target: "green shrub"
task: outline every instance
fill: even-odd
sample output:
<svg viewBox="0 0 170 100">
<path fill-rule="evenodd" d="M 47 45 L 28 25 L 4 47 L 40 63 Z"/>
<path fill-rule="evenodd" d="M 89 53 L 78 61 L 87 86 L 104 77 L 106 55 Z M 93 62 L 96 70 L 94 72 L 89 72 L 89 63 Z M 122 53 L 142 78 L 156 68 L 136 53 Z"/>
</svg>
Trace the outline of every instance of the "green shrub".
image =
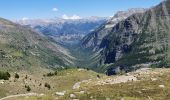
<svg viewBox="0 0 170 100">
<path fill-rule="evenodd" d="M 55 73 L 49 72 L 51 73 L 47 73 L 47 75 L 42 75 L 45 76 L 49 77 L 54 76 L 58 74 L 58 71 L 53 72 Z"/>
<path fill-rule="evenodd" d="M 15 78 L 19 79 L 19 76 L 16 72 L 15 74 Z"/>
<path fill-rule="evenodd" d="M 26 75 L 25 78 L 26 79 L 29 77 Z"/>
<path fill-rule="evenodd" d="M 0 79 L 9 80 L 9 79 L 11 75 L 10 76 L 9 72 L 1 72 L 0 70 Z"/>
<path fill-rule="evenodd" d="M 25 85 L 25 87 L 28 92 L 32 90 L 31 89 L 30 86 Z"/>
<path fill-rule="evenodd" d="M 100 75 L 97 75 L 97 78 L 101 78 Z"/>
<path fill-rule="evenodd" d="M 7 75 L 10 79 L 11 76 L 9 72 L 6 72 Z"/>
<path fill-rule="evenodd" d="M 48 73 L 47 74 L 48 77 L 53 76 L 54 76 L 54 73 L 50 73 L 52 72 Z"/>
<path fill-rule="evenodd" d="M 50 84 L 46 83 L 45 84 L 44 86 L 48 88 L 48 89 L 52 89 L 51 88 Z"/>
<path fill-rule="evenodd" d="M 54 74 L 57 75 L 58 73 L 58 71 L 55 71 Z"/>
</svg>

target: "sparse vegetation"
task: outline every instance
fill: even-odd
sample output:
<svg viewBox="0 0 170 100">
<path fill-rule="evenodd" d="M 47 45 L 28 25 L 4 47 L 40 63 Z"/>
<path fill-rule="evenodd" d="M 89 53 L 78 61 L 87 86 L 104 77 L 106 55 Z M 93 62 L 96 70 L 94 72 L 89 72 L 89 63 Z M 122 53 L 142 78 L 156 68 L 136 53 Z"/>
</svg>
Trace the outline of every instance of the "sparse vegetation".
<svg viewBox="0 0 170 100">
<path fill-rule="evenodd" d="M 54 71 L 56 72 L 50 72 L 45 75 L 42 76 L 46 77 L 45 76 L 49 77 L 54 76 L 58 74 L 58 71 Z"/>
<path fill-rule="evenodd" d="M 72 89 L 73 85 L 77 82 L 80 82 L 84 80 L 92 79 L 96 79 L 96 76 L 99 75 L 102 77 L 103 75 L 92 71 L 82 70 L 78 70 L 80 69 L 72 68 L 74 69 L 61 70 L 57 72 L 57 77 L 56 75 L 49 77 L 45 77 L 41 76 L 46 72 L 41 73 L 37 75 L 37 73 L 32 74 L 28 73 L 19 73 L 18 71 L 19 77 L 19 79 L 13 79 L 16 76 L 11 76 L 13 77 L 11 81 L 12 82 L 5 82 L 4 84 L 0 84 L 0 89 L 1 91 L 2 89 L 3 93 L 0 92 L 0 97 L 4 97 L 7 96 L 6 94 L 12 95 L 16 93 L 21 94 L 25 93 L 25 91 L 30 92 L 24 87 L 23 89 L 23 85 L 20 84 L 23 84 L 30 87 L 32 92 L 39 93 L 43 93 L 46 95 L 45 93 L 54 94 L 54 93 L 58 91 L 62 91 Z M 28 78 L 26 80 L 25 78 L 27 74 Z M 45 83 L 47 83 L 46 86 L 45 88 Z M 50 90 L 49 88 L 48 83 L 50 86 Z M 47 100 L 49 99 L 45 99 L 43 100 Z M 46 73 L 49 72 L 48 70 Z M 53 94 L 54 97 L 55 99 L 55 97 Z M 31 81 L 30 79 L 31 77 Z M 13 81 L 15 80 L 15 82 Z M 36 83 L 35 81 L 36 79 Z M 48 88 L 48 92 L 47 90 Z M 51 100 L 53 100 L 52 98 Z M 16 86 L 13 86 L 14 85 Z M 10 92 L 11 91 L 13 92 Z"/>
</svg>

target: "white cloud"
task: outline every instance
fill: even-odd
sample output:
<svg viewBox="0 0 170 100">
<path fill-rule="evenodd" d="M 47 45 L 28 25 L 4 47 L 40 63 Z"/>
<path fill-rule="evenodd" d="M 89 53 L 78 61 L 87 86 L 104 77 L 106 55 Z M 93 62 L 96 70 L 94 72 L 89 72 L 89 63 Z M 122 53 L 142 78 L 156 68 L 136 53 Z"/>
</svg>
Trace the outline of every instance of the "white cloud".
<svg viewBox="0 0 170 100">
<path fill-rule="evenodd" d="M 77 15 L 69 16 L 68 17 L 65 13 L 62 17 L 64 19 L 73 19 L 71 20 L 81 19 L 81 17 Z"/>
<path fill-rule="evenodd" d="M 24 21 L 30 19 L 27 17 L 23 17 L 22 20 Z"/>
<path fill-rule="evenodd" d="M 52 11 L 57 12 L 59 10 L 57 8 L 53 8 Z"/>
<path fill-rule="evenodd" d="M 69 19 L 69 17 L 65 14 L 61 17 L 64 19 Z"/>
</svg>

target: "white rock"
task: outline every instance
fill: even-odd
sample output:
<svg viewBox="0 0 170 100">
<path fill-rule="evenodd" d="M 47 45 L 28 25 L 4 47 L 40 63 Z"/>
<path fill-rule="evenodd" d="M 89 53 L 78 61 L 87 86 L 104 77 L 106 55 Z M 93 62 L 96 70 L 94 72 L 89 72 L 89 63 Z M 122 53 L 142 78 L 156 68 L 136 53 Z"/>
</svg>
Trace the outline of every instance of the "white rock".
<svg viewBox="0 0 170 100">
<path fill-rule="evenodd" d="M 119 99 L 122 100 L 124 100 L 124 98 Z"/>
<path fill-rule="evenodd" d="M 93 99 L 93 96 L 90 96 L 90 99 Z"/>
<path fill-rule="evenodd" d="M 74 84 L 73 89 L 79 89 L 80 87 L 81 82 L 78 82 Z"/>
<path fill-rule="evenodd" d="M 85 91 L 81 91 L 78 93 L 83 94 L 85 93 Z"/>
<path fill-rule="evenodd" d="M 40 94 L 40 96 L 44 96 L 44 94 Z"/>
<path fill-rule="evenodd" d="M 70 94 L 70 98 L 76 98 L 75 94 Z"/>
<path fill-rule="evenodd" d="M 85 92 L 86 91 L 82 91 L 78 92 L 74 92 L 77 94 L 84 94 Z"/>
<path fill-rule="evenodd" d="M 109 24 L 111 25 L 106 25 L 105 28 L 111 28 L 115 26 L 115 24 Z"/>
<path fill-rule="evenodd" d="M 85 70 L 81 68 L 79 69 L 77 70 L 79 71 L 83 71 Z"/>
<path fill-rule="evenodd" d="M 66 92 L 67 91 L 63 91 L 61 92 L 56 92 L 56 95 L 60 96 L 64 96 Z"/>
<path fill-rule="evenodd" d="M 111 99 L 107 97 L 106 100 L 111 100 Z"/>
<path fill-rule="evenodd" d="M 0 84 L 4 84 L 4 80 L 0 80 Z"/>
<path fill-rule="evenodd" d="M 166 86 L 162 85 L 159 85 L 160 88 L 164 88 Z"/>
<path fill-rule="evenodd" d="M 159 80 L 156 78 L 151 78 L 152 82 L 153 81 Z"/>
</svg>

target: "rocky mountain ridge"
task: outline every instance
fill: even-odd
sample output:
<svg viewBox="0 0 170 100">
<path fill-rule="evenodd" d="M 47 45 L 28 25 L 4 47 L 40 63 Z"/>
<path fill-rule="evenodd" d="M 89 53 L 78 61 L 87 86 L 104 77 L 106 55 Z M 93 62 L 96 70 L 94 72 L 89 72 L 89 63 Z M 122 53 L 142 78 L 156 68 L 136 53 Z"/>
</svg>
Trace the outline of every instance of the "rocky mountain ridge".
<svg viewBox="0 0 170 100">
<path fill-rule="evenodd" d="M 152 8 L 143 13 L 140 13 L 134 14 L 130 16 L 126 19 L 118 23 L 113 27 L 108 35 L 103 38 L 101 43 L 99 44 L 100 54 L 99 52 L 100 58 L 99 62 L 101 65 L 106 64 L 112 64 L 107 68 L 110 68 L 111 72 L 116 69 L 117 70 L 133 70 L 139 68 L 137 67 L 141 67 L 140 64 L 149 64 L 149 66 L 160 67 L 169 67 L 169 49 L 170 23 L 170 18 L 169 14 L 170 10 L 170 0 L 167 0 Z"/>
<path fill-rule="evenodd" d="M 100 26 L 100 27 L 93 31 L 85 37 L 82 39 L 82 43 L 83 47 L 88 48 L 90 48 L 94 50 L 94 51 L 98 49 L 99 49 L 99 45 L 100 45 L 103 38 L 110 33 L 111 33 L 112 29 L 116 24 L 125 19 L 133 14 L 138 13 L 142 13 L 146 11 L 146 9 L 142 8 L 131 8 L 133 9 L 129 9 L 126 11 L 119 11 L 109 20 L 105 23 Z"/>
</svg>

